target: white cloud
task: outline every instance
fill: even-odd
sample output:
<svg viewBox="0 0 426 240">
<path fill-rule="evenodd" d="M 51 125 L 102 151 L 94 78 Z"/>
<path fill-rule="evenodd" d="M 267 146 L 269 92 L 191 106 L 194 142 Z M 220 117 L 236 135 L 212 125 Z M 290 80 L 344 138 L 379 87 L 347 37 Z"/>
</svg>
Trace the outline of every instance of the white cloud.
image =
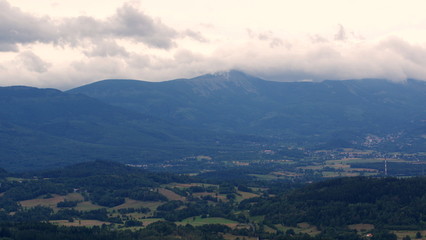
<svg viewBox="0 0 426 240">
<path fill-rule="evenodd" d="M 399 5 L 391 2 L 382 10 L 380 4 L 362 0 L 349 7 L 340 1 L 310 2 L 271 1 L 269 5 L 262 1 L 253 1 L 241 10 L 241 1 L 196 2 L 184 0 L 178 2 L 163 0 L 126 3 L 122 0 L 107 3 L 101 14 L 94 14 L 99 3 L 94 0 L 87 8 L 73 9 L 73 14 L 62 15 L 47 12 L 28 0 L 0 1 L 0 85 L 23 84 L 44 87 L 55 87 L 64 89 L 107 78 L 129 78 L 156 81 L 195 76 L 201 74 L 235 68 L 268 79 L 283 81 L 370 78 L 388 78 L 398 82 L 408 78 L 426 79 L 426 30 L 426 18 L 414 3 Z M 43 6 L 65 11 L 61 6 L 73 6 L 69 3 L 43 0 Z M 86 6 L 86 1 L 78 0 L 78 6 Z M 11 6 L 17 2 L 21 8 Z M 34 10 L 24 4 L 26 1 Z"/>
</svg>

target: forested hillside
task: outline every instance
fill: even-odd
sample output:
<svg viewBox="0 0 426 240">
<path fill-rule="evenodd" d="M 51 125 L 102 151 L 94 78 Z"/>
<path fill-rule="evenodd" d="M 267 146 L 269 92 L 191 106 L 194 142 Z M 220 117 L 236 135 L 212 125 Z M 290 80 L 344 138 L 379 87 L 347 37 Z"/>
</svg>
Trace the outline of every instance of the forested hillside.
<svg viewBox="0 0 426 240">
<path fill-rule="evenodd" d="M 204 75 L 191 79 L 181 79 L 157 83 L 131 80 L 108 80 L 97 82 L 70 90 L 69 93 L 81 93 L 107 103 L 141 113 L 146 113 L 187 126 L 210 129 L 220 132 L 230 132 L 238 134 L 252 134 L 265 137 L 272 137 L 275 141 L 296 142 L 311 146 L 326 143 L 331 147 L 351 146 L 356 142 L 360 143 L 362 139 L 368 135 L 377 135 L 383 137 L 389 134 L 413 138 L 422 132 L 414 134 L 413 130 L 424 126 L 423 120 L 426 119 L 426 111 L 422 104 L 426 99 L 426 85 L 423 81 L 409 80 L 404 83 L 395 83 L 381 79 L 370 79 L 339 81 L 307 82 L 275 82 L 263 80 L 238 71 L 230 71 L 221 73 Z"/>
<path fill-rule="evenodd" d="M 260 237 L 264 239 L 363 239 L 368 234 L 372 234 L 373 239 L 397 239 L 396 233 L 401 230 L 408 235 L 421 235 L 426 226 L 426 179 L 422 177 L 401 179 L 393 178 L 340 178 L 312 183 L 298 183 L 249 179 L 227 182 L 211 176 L 207 179 L 165 173 L 155 173 L 111 162 L 97 161 L 72 166 L 56 170 L 42 171 L 13 174 L 2 171 L 0 190 L 0 237 L 8 237 L 14 239 L 26 239 L 31 235 L 32 239 L 54 239 L 84 236 L 88 239 L 146 239 L 162 239 L 166 236 L 171 239 L 250 239 Z"/>
<path fill-rule="evenodd" d="M 398 179 L 394 178 L 341 178 L 312 184 L 288 194 L 269 199 L 258 199 L 255 204 L 241 205 L 250 210 L 251 215 L 266 215 L 266 219 L 272 223 L 278 223 L 295 226 L 298 222 L 307 222 L 319 226 L 329 227 L 344 226 L 352 224 L 367 223 L 386 228 L 416 228 L 421 229 L 426 227 L 426 178 L 420 178 Z"/>
</svg>

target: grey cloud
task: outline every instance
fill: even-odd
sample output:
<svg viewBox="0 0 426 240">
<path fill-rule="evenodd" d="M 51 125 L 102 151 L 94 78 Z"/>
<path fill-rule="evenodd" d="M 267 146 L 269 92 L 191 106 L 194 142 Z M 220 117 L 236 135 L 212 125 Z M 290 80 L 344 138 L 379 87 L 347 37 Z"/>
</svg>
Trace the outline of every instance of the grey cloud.
<svg viewBox="0 0 426 240">
<path fill-rule="evenodd" d="M 414 45 L 407 42 L 401 39 L 396 37 L 391 38 L 384 41 L 380 44 L 380 48 L 384 51 L 391 51 L 398 55 L 406 60 L 415 64 L 419 64 L 423 66 L 426 62 L 426 48 L 419 45 Z"/>
<path fill-rule="evenodd" d="M 103 24 L 99 21 L 91 17 L 84 16 L 80 16 L 80 17 L 64 19 L 58 27 L 60 33 L 58 37 L 61 43 L 65 44 L 69 44 L 74 47 L 78 45 L 82 41 L 87 38 L 96 38 L 93 40 L 101 39 L 102 34 L 103 30 Z"/>
<path fill-rule="evenodd" d="M 256 33 L 250 29 L 247 29 L 247 32 L 250 38 L 252 39 L 256 39 L 269 42 L 269 46 L 272 48 L 279 47 L 285 45 L 286 45 L 287 48 L 291 47 L 291 45 L 279 38 L 273 36 L 275 35 L 270 31 L 261 33 Z"/>
<path fill-rule="evenodd" d="M 28 71 L 36 72 L 38 73 L 42 73 L 46 72 L 51 65 L 50 63 L 44 61 L 39 57 L 32 52 L 30 51 L 26 51 L 21 53 L 17 56 L 17 58 Z"/>
<path fill-rule="evenodd" d="M 171 28 L 163 24 L 160 20 L 156 20 L 146 15 L 142 12 L 126 4 L 122 7 L 116 10 L 116 14 L 105 20 L 100 20 L 90 17 L 82 16 L 74 18 L 65 19 L 59 27 L 61 31 L 61 38 L 63 38 L 65 43 L 70 43 L 75 46 L 81 41 L 89 39 L 94 43 L 103 39 L 113 39 L 117 38 L 126 39 L 130 39 L 136 42 L 140 42 L 152 47 L 168 49 L 175 45 L 173 41 L 177 36 L 177 32 Z"/>
<path fill-rule="evenodd" d="M 200 42 L 209 42 L 208 39 L 205 38 L 200 32 L 187 29 L 187 30 L 182 33 L 183 38 L 184 37 L 186 36 L 191 38 Z"/>
<path fill-rule="evenodd" d="M 140 69 L 150 67 L 152 63 L 151 57 L 150 56 L 135 54 L 134 54 L 127 60 L 127 64 L 132 68 Z"/>
<path fill-rule="evenodd" d="M 0 42 L 0 52 L 17 52 L 19 49 L 17 45 L 15 44 L 8 43 L 4 43 Z"/>
<path fill-rule="evenodd" d="M 339 28 L 337 32 L 334 37 L 335 40 L 341 41 L 345 41 L 347 38 L 347 36 L 345 28 L 340 24 L 339 23 L 338 28 Z"/>
<path fill-rule="evenodd" d="M 35 17 L 23 12 L 18 8 L 12 7 L 8 2 L 0 0 L 0 43 L 5 51 L 16 50 L 15 43 L 23 43 L 42 42 L 46 43 L 55 40 L 56 29 L 51 20 L 47 17 Z"/>
<path fill-rule="evenodd" d="M 124 6 L 118 9 L 115 15 L 108 19 L 105 23 L 105 34 L 110 34 L 116 36 L 127 37 L 132 38 L 138 41 L 141 41 L 151 46 L 161 48 L 169 48 L 173 46 L 173 39 L 177 36 L 177 32 L 173 29 L 163 24 L 160 20 L 151 18 L 140 11 L 127 4 L 124 5 Z"/>
<path fill-rule="evenodd" d="M 84 55 L 91 57 L 105 57 L 118 56 L 127 57 L 129 56 L 129 52 L 123 47 L 118 45 L 115 41 L 107 40 L 102 41 L 96 42 L 93 47 L 90 51 L 84 51 Z"/>
<path fill-rule="evenodd" d="M 72 18 L 60 19 L 60 21 L 55 21 L 47 17 L 37 17 L 27 13 L 23 12 L 18 8 L 13 7 L 6 1 L 0 0 L 0 45 L 0 50 L 4 49 L 4 51 L 16 50 L 15 44 L 26 44 L 38 42 L 77 46 L 87 40 L 95 43 L 101 39 L 129 39 L 134 41 L 143 43 L 151 47 L 169 49 L 175 45 L 174 40 L 179 36 L 178 32 L 162 23 L 159 19 L 155 19 L 145 14 L 139 10 L 127 4 L 118 9 L 114 15 L 106 19 L 97 19 L 90 17 L 83 16 Z"/>
<path fill-rule="evenodd" d="M 328 42 L 328 39 L 318 34 L 317 34 L 310 36 L 310 39 L 312 43 L 324 43 Z"/>
<path fill-rule="evenodd" d="M 404 40 L 396 38 L 390 38 L 380 43 L 362 42 L 349 38 L 343 42 L 338 44 L 334 41 L 323 41 L 317 42 L 308 36 L 307 40 L 295 39 L 290 42 L 293 48 L 280 47 L 273 49 L 261 44 L 249 44 L 233 49 L 234 54 L 224 57 L 227 53 L 226 49 L 215 57 L 227 62 L 229 66 L 269 79 L 279 81 L 290 81 L 311 80 L 318 81 L 326 79 L 340 80 L 366 78 L 385 78 L 394 81 L 404 81 L 408 78 L 426 79 L 426 46 L 412 44 Z M 254 34 L 256 41 L 261 41 Z"/>
</svg>

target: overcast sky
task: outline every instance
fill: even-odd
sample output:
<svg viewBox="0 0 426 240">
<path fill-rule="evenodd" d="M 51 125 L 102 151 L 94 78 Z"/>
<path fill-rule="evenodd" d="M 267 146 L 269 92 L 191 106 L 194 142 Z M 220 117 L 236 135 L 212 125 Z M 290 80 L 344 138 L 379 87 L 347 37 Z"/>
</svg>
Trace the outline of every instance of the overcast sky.
<svg viewBox="0 0 426 240">
<path fill-rule="evenodd" d="M 426 3 L 422 0 L 375 0 L 301 0 L 297 1 L 281 0 L 138 0 L 134 1 L 62 0 L 0 0 L 0 86 L 25 85 L 66 89 L 108 78 L 127 78 L 151 81 L 158 81 L 191 77 L 212 72 L 236 69 L 267 79 L 281 81 L 295 81 L 333 79 L 386 78 L 396 81 L 403 81 L 407 78 L 426 79 Z"/>
</svg>

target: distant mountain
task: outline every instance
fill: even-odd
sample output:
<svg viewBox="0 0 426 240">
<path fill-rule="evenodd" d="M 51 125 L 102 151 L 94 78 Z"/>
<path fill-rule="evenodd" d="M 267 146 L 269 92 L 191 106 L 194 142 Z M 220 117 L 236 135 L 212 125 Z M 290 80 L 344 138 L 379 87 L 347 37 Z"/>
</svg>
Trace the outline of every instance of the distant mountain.
<svg viewBox="0 0 426 240">
<path fill-rule="evenodd" d="M 179 155 L 181 149 L 192 136 L 192 132 L 161 120 L 144 114 L 109 105 L 100 101 L 81 94 L 69 94 L 53 89 L 40 89 L 28 87 L 2 87 L 0 91 L 0 166 L 9 170 L 20 170 L 37 169 L 60 166 L 77 162 L 99 159 L 115 160 L 128 163 L 132 161 L 153 161 Z"/>
<path fill-rule="evenodd" d="M 277 82 L 267 81 L 236 71 L 230 71 L 200 76 L 192 79 L 180 79 L 157 83 L 132 80 L 106 80 L 79 87 L 65 92 L 53 89 L 41 89 L 20 86 L 0 88 L 0 167 L 10 171 L 49 168 L 98 159 L 140 164 L 150 162 L 173 160 L 200 155 L 216 156 L 221 159 L 255 158 L 265 146 L 300 146 L 330 148 L 354 146 L 371 147 L 373 142 L 388 150 L 423 151 L 426 143 L 426 82 L 411 80 L 401 84 L 376 79 L 312 82 Z"/>
<path fill-rule="evenodd" d="M 157 83 L 132 80 L 105 80 L 73 89 L 67 92 L 84 94 L 110 104 L 153 116 L 183 125 L 236 134 L 251 134 L 289 141 L 318 143 L 339 142 L 346 145 L 369 134 L 384 136 L 412 130 L 421 126 L 426 119 L 426 82 L 409 80 L 404 83 L 395 83 L 386 80 L 376 79 L 312 82 L 277 82 L 267 81 L 236 71 L 219 73 L 205 75 L 190 79 L 181 79 Z"/>
</svg>

